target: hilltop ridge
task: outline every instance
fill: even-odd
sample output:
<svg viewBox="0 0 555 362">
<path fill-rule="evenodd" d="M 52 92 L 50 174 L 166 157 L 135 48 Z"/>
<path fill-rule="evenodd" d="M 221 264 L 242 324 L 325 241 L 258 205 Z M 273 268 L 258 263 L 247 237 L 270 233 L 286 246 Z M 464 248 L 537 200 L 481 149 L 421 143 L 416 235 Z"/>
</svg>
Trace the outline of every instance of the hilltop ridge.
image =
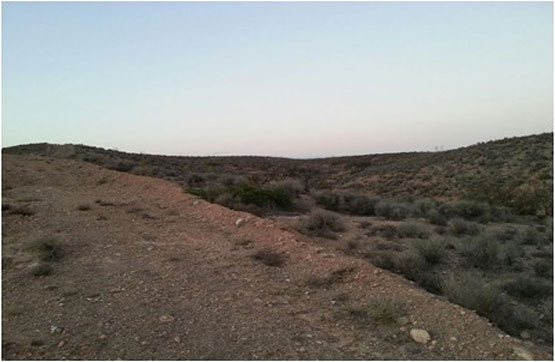
<svg viewBox="0 0 555 362">
<path fill-rule="evenodd" d="M 337 157 L 305 160 L 256 156 L 168 156 L 128 153 L 81 145 L 54 145 L 45 143 L 24 145 L 4 148 L 2 153 L 13 154 L 31 154 L 75 159 L 93 163 L 111 169 L 167 179 L 184 187 L 196 187 L 194 180 L 198 179 L 201 186 L 219 184 L 226 178 L 243 177 L 260 184 L 288 178 L 299 179 L 307 191 L 334 189 L 388 197 L 426 197 L 442 200 L 465 199 L 483 201 L 495 205 L 511 207 L 516 213 L 525 214 L 552 215 L 553 163 L 553 133 L 542 134 L 491 141 L 452 150 L 437 152 L 415 152 Z"/>
</svg>

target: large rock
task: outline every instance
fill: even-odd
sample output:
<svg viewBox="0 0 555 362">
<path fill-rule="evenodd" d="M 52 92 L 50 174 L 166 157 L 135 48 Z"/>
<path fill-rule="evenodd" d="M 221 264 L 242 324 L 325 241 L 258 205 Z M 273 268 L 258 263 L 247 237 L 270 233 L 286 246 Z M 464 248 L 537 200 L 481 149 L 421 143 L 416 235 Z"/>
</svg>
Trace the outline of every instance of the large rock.
<svg viewBox="0 0 555 362">
<path fill-rule="evenodd" d="M 534 358 L 531 352 L 524 348 L 523 347 L 513 346 L 513 351 L 520 359 L 529 361 L 534 359 Z"/>
<path fill-rule="evenodd" d="M 429 334 L 426 330 L 420 329 L 411 329 L 410 334 L 410 335 L 415 342 L 419 343 L 424 344 L 428 343 L 431 338 Z"/>
</svg>

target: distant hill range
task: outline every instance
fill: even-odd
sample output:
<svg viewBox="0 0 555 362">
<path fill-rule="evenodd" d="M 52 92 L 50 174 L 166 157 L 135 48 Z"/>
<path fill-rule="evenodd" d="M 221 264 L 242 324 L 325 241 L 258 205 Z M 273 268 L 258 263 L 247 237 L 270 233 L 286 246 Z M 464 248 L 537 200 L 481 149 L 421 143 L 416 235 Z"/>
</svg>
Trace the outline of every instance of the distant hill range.
<svg viewBox="0 0 555 362">
<path fill-rule="evenodd" d="M 51 157 L 76 159 L 125 172 L 167 179 L 186 187 L 197 184 L 225 183 L 229 178 L 243 177 L 254 183 L 261 184 L 288 178 L 298 179 L 305 187 L 306 192 L 321 190 L 340 190 L 387 197 L 412 198 L 432 198 L 440 200 L 465 199 L 489 202 L 494 205 L 508 206 L 520 214 L 553 215 L 553 132 L 491 141 L 453 150 L 437 152 L 416 152 L 339 157 L 306 160 L 255 156 L 196 157 L 152 155 L 122 152 L 81 145 L 56 145 L 44 143 L 23 145 L 5 148 L 2 152 L 12 154 L 34 154 Z"/>
</svg>

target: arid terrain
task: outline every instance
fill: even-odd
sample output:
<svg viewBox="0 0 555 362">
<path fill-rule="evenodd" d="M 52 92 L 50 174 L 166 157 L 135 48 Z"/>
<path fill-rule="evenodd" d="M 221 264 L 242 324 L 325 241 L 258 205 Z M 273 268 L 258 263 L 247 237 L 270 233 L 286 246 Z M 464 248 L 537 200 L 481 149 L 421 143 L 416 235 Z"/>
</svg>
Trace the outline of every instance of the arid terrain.
<svg viewBox="0 0 555 362">
<path fill-rule="evenodd" d="M 82 146 L 29 145 L 4 150 L 2 170 L 2 293 L 2 350 L 4 359 L 500 359 L 552 359 L 553 288 L 552 163 L 552 133 L 487 143 L 448 152 L 366 156 L 317 160 L 295 160 L 248 157 L 226 158 L 198 158 L 137 155 Z"/>
</svg>

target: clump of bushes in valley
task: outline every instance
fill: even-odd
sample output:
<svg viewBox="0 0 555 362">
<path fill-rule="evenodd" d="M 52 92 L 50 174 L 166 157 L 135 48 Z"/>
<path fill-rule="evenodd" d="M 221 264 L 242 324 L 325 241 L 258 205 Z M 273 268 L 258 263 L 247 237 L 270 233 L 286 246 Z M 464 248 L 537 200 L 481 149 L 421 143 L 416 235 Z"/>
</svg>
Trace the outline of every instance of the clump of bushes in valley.
<svg viewBox="0 0 555 362">
<path fill-rule="evenodd" d="M 428 239 L 431 235 L 430 230 L 425 226 L 418 223 L 410 222 L 401 224 L 398 228 L 398 234 L 400 237 L 409 238 Z"/>
<path fill-rule="evenodd" d="M 375 208 L 380 199 L 376 197 L 372 197 L 365 195 L 348 192 L 317 191 L 313 195 L 317 203 L 326 209 L 338 212 L 355 215 L 366 216 L 375 216 L 376 212 Z"/>
<path fill-rule="evenodd" d="M 481 231 L 481 226 L 475 222 L 467 221 L 461 218 L 455 218 L 449 222 L 448 227 L 448 231 L 452 234 L 456 236 L 475 235 L 479 234 Z"/>
<path fill-rule="evenodd" d="M 534 299 L 535 300 L 541 299 L 553 294 L 553 288 L 552 284 L 543 279 L 536 278 L 522 275 L 515 279 L 508 282 L 503 286 L 504 290 L 510 295 L 520 298 Z"/>
<path fill-rule="evenodd" d="M 447 252 L 446 249 L 446 245 L 445 241 L 441 239 L 434 238 L 432 239 L 427 239 L 415 240 L 411 243 L 411 247 L 418 252 L 418 254 L 422 256 L 427 263 L 434 265 L 440 263 L 445 257 Z"/>
<path fill-rule="evenodd" d="M 496 323 L 503 330 L 517 337 L 523 330 L 536 327 L 538 323 L 538 315 L 531 309 L 522 305 L 514 305 L 509 302 L 495 285 L 488 283 L 476 273 L 468 272 L 461 272 L 457 277 L 453 276 L 443 279 L 442 286 L 442 290 L 449 300 L 472 310 Z"/>
<path fill-rule="evenodd" d="M 462 255 L 466 257 L 467 260 L 472 266 L 483 269 L 490 269 L 496 267 L 500 259 L 501 249 L 501 245 L 499 241 L 489 235 L 480 235 L 473 237 L 467 237 L 462 239 L 459 244 L 459 250 Z"/>
<path fill-rule="evenodd" d="M 411 204 L 404 202 L 386 201 L 384 200 L 377 203 L 375 207 L 375 212 L 376 216 L 380 216 L 390 220 L 403 220 L 408 217 L 415 217 L 419 216 L 419 212 L 416 208 L 411 206 Z"/>
<path fill-rule="evenodd" d="M 340 216 L 332 212 L 320 209 L 317 209 L 312 211 L 309 215 L 303 218 L 299 226 L 300 231 L 308 235 L 316 236 L 333 239 L 336 238 L 336 232 L 340 232 L 345 230 L 345 226 L 343 221 Z"/>
<path fill-rule="evenodd" d="M 252 184 L 223 187 L 210 186 L 203 188 L 191 188 L 186 191 L 190 193 L 210 202 L 214 202 L 233 209 L 246 211 L 250 211 L 256 214 L 262 214 L 266 211 L 273 210 L 291 211 L 293 207 L 294 192 L 290 189 L 285 188 L 282 186 L 266 187 L 262 187 Z"/>
</svg>

